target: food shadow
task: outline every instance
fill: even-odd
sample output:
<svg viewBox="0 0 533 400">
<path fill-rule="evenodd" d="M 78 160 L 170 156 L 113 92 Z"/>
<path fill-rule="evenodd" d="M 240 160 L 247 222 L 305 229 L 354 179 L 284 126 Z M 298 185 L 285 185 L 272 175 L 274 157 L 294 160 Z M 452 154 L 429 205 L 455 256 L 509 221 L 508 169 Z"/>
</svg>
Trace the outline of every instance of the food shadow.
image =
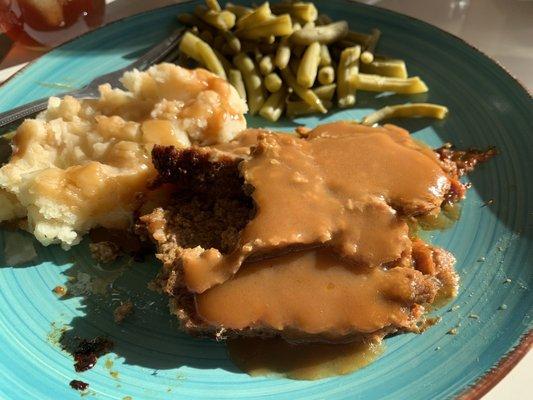
<svg viewBox="0 0 533 400">
<path fill-rule="evenodd" d="M 87 338 L 98 336 L 106 336 L 114 342 L 113 352 L 118 357 L 123 359 L 123 364 L 140 366 L 153 370 L 152 374 L 157 374 L 158 370 L 174 369 L 183 366 L 201 369 L 219 368 L 234 372 L 239 372 L 228 359 L 225 345 L 212 340 L 194 338 L 180 331 L 177 319 L 169 313 L 167 297 L 148 288 L 149 284 L 156 276 L 162 264 L 154 257 L 148 257 L 143 261 L 137 262 L 126 256 L 108 265 L 98 265 L 90 257 L 86 241 L 74 249 L 76 263 L 62 273 L 66 276 L 77 278 L 66 286 L 75 286 L 80 277 L 87 280 L 86 274 L 90 276 L 89 292 L 81 293 L 80 301 L 84 315 L 74 317 L 68 324 L 72 328 L 63 334 L 61 343 L 67 346 L 76 342 L 75 337 Z M 113 313 L 115 308 L 127 301 L 132 301 L 134 308 L 133 314 L 127 316 L 121 324 L 115 322 Z"/>
<path fill-rule="evenodd" d="M 66 252 L 56 245 L 45 247 L 33 239 L 34 246 L 38 254 L 37 258 L 13 268 L 31 268 L 49 262 L 59 269 L 63 265 L 69 265 L 59 275 L 57 284 L 66 288 L 66 294 L 56 300 L 64 302 L 63 310 L 68 310 L 60 322 L 52 321 L 54 326 L 63 332 L 58 342 L 53 344 L 61 347 L 71 354 L 81 339 L 107 338 L 114 343 L 112 350 L 117 359 L 114 363 L 120 373 L 120 364 L 140 366 L 150 370 L 150 374 L 157 375 L 159 371 L 175 369 L 185 366 L 198 369 L 222 369 L 233 372 L 240 372 L 227 357 L 226 346 L 213 340 L 195 338 L 179 330 L 179 324 L 175 316 L 169 314 L 168 297 L 148 288 L 149 284 L 156 276 L 162 265 L 154 256 L 147 257 L 142 261 L 135 261 L 129 256 L 123 256 L 114 262 L 101 265 L 92 260 L 88 247 L 88 239 Z M 132 301 L 135 310 L 119 324 L 114 319 L 114 310 L 125 301 Z M 6 229 L 2 229 L 0 245 L 4 245 Z M 17 235 L 31 236 L 25 233 L 10 232 Z M 101 359 L 96 365 L 105 363 Z"/>
</svg>

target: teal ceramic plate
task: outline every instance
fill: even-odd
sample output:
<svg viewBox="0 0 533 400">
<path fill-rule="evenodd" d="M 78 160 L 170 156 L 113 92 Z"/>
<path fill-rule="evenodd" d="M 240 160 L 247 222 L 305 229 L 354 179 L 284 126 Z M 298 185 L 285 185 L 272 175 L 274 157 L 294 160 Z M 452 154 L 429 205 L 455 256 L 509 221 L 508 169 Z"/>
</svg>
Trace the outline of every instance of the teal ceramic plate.
<svg viewBox="0 0 533 400">
<path fill-rule="evenodd" d="M 498 65 L 462 41 L 428 24 L 385 10 L 339 0 L 320 2 L 320 9 L 335 19 L 347 19 L 358 31 L 378 27 L 383 31 L 379 52 L 406 59 L 410 74 L 422 76 L 430 88 L 428 95 L 415 98 L 396 96 L 360 96 L 359 108 L 296 121 L 311 126 L 321 122 L 361 117 L 370 110 L 388 104 L 418 100 L 446 104 L 451 112 L 443 122 L 420 120 L 399 123 L 412 131 L 415 136 L 433 146 L 449 141 L 462 148 L 496 146 L 501 154 L 471 175 L 472 188 L 462 210 L 462 218 L 453 228 L 432 235 L 432 242 L 450 250 L 457 256 L 461 282 L 459 297 L 449 306 L 436 312 L 443 320 L 422 335 L 400 335 L 386 340 L 386 353 L 373 364 L 350 375 L 311 382 L 262 377 L 252 378 L 238 371 L 228 359 L 224 345 L 193 339 L 178 332 L 163 299 L 145 290 L 146 284 L 159 268 L 155 259 L 131 266 L 113 282 L 113 295 L 86 295 L 86 285 L 76 284 L 72 298 L 60 299 L 51 291 L 55 286 L 67 282 L 69 276 L 77 276 L 82 281 L 90 279 L 94 287 L 105 286 L 111 275 L 92 266 L 85 243 L 66 253 L 54 245 L 47 248 L 36 245 L 38 260 L 23 266 L 0 265 L 0 399 L 77 399 L 80 395 L 68 386 L 70 379 L 80 379 L 91 384 L 86 399 L 194 399 L 440 399 L 458 396 L 479 397 L 518 360 L 532 340 L 530 335 L 533 298 L 532 203 L 533 101 L 522 87 Z M 156 10 L 111 24 L 46 54 L 0 88 L 0 111 L 88 82 L 93 76 L 124 66 L 175 28 L 177 13 L 192 10 L 197 3 L 189 3 Z M 68 334 L 82 336 L 107 335 L 116 342 L 115 351 L 99 360 L 95 368 L 79 375 L 74 372 L 72 358 L 58 347 L 57 338 L 65 327 L 71 329 Z M 135 315 L 119 327 L 113 322 L 112 309 L 128 297 L 138 306 Z M 265 121 L 249 118 L 250 126 L 268 125 Z M 275 127 L 289 130 L 295 125 L 284 121 Z M 2 232 L 1 248 L 13 232 Z M 446 334 L 455 326 L 458 335 Z"/>
</svg>

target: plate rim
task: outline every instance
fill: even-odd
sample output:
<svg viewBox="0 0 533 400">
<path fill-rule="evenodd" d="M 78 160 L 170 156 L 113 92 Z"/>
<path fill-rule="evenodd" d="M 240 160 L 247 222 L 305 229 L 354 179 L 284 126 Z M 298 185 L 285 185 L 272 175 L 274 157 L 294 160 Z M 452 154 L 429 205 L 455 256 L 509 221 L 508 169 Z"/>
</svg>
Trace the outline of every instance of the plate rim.
<svg viewBox="0 0 533 400">
<path fill-rule="evenodd" d="M 526 355 L 533 346 L 533 329 L 531 329 L 523 334 L 517 346 L 516 346 L 501 358 L 486 372 L 482 375 L 472 384 L 466 388 L 457 396 L 457 400 L 476 400 L 480 399 L 492 389 L 509 374 Z"/>
<path fill-rule="evenodd" d="M 511 348 L 495 363 L 472 383 L 468 385 L 454 397 L 458 400 L 479 400 L 507 376 L 529 352 L 533 345 L 533 327 L 522 334 L 515 346 Z M 533 90 L 531 91 L 512 73 L 500 62 L 464 39 L 437 26 L 416 17 L 376 5 L 363 3 L 356 0 L 332 0 L 339 3 L 345 3 L 359 7 L 377 9 L 394 17 L 399 16 L 406 18 L 460 42 L 491 62 L 505 74 L 512 79 L 526 96 L 533 100 Z M 181 5 L 201 1 L 199 0 L 181 0 L 179 2 L 129 15 L 110 22 L 95 29 L 86 32 L 63 43 L 57 47 L 49 48 L 35 59 L 29 62 L 0 84 L 0 91 L 10 81 L 17 78 L 31 66 L 37 62 L 44 56 L 94 32 L 112 25 L 123 22 L 131 18 L 139 17 L 145 14 L 159 12 L 167 8 L 173 8 Z"/>
</svg>

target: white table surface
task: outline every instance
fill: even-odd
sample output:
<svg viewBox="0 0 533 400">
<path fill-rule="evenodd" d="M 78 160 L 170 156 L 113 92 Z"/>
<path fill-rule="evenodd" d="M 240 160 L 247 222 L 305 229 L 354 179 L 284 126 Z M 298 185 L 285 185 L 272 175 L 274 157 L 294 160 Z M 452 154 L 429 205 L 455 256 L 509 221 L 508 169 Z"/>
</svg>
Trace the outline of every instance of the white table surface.
<svg viewBox="0 0 533 400">
<path fill-rule="evenodd" d="M 533 0 L 364 0 L 363 2 L 403 13 L 430 23 L 464 39 L 500 63 L 531 92 L 533 92 Z M 484 397 L 484 400 L 520 400 L 533 398 L 533 352 L 529 353 L 511 372 Z M 147 10 L 178 2 L 180 0 L 106 0 L 107 4 L 105 21 L 110 22 L 117 19 Z M 0 83 L 36 57 L 42 53 L 29 51 L 16 45 L 0 64 Z M 320 1 L 314 1 L 319 5 Z"/>
</svg>

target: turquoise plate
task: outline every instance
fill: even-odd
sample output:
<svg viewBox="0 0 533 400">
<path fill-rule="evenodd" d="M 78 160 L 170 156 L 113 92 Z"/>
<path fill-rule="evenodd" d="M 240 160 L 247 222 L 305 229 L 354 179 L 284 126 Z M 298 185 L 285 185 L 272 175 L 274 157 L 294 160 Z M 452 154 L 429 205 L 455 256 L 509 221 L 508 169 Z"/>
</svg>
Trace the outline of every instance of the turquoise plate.
<svg viewBox="0 0 533 400">
<path fill-rule="evenodd" d="M 228 358 L 223 344 L 193 339 L 178 332 L 163 299 L 144 289 L 159 267 L 155 259 L 132 265 L 112 283 L 113 295 L 88 295 L 81 284 L 74 285 L 72 297 L 60 299 L 51 291 L 56 285 L 65 284 L 72 275 L 99 288 L 112 281 L 113 273 L 93 267 L 85 242 L 66 253 L 56 246 L 42 247 L 36 244 L 39 260 L 20 266 L 0 265 L 0 399 L 78 399 L 80 395 L 69 387 L 70 379 L 80 379 L 91 384 L 86 399 L 207 399 L 443 399 L 462 395 L 473 399 L 483 394 L 517 362 L 531 342 L 531 315 L 533 300 L 532 203 L 533 101 L 521 85 L 490 59 L 462 41 L 423 22 L 384 10 L 340 0 L 321 2 L 320 9 L 335 19 L 347 19 L 357 31 L 378 27 L 383 31 L 379 52 L 406 59 L 410 74 L 422 76 L 431 92 L 418 98 L 397 96 L 360 96 L 357 110 L 336 111 L 325 116 L 300 119 L 297 123 L 312 126 L 325 121 L 356 118 L 384 104 L 421 100 L 448 105 L 451 114 L 442 122 L 421 120 L 400 123 L 433 147 L 449 141 L 461 148 L 496 146 L 501 154 L 471 175 L 472 187 L 465 202 L 460 221 L 452 228 L 432 235 L 432 242 L 455 253 L 461 278 L 460 294 L 451 305 L 436 312 L 443 320 L 422 335 L 400 335 L 386 340 L 386 353 L 373 364 L 349 375 L 316 381 L 298 381 L 268 377 L 252 378 L 238 371 Z M 177 13 L 192 10 L 196 2 L 168 7 L 127 18 L 86 35 L 44 55 L 0 88 L 0 111 L 86 83 L 94 76 L 124 66 L 175 28 Z M 117 343 L 112 353 L 100 359 L 93 370 L 78 375 L 74 372 L 72 358 L 57 345 L 62 328 L 71 336 L 107 335 Z M 137 306 L 135 315 L 119 327 L 113 321 L 112 309 L 129 297 Z M 264 120 L 249 118 L 251 126 L 269 125 Z M 8 236 L 20 234 L 4 231 L 0 240 L 1 250 Z M 275 127 L 290 130 L 295 123 L 281 122 Z M 457 335 L 446 333 L 456 327 Z"/>
</svg>

